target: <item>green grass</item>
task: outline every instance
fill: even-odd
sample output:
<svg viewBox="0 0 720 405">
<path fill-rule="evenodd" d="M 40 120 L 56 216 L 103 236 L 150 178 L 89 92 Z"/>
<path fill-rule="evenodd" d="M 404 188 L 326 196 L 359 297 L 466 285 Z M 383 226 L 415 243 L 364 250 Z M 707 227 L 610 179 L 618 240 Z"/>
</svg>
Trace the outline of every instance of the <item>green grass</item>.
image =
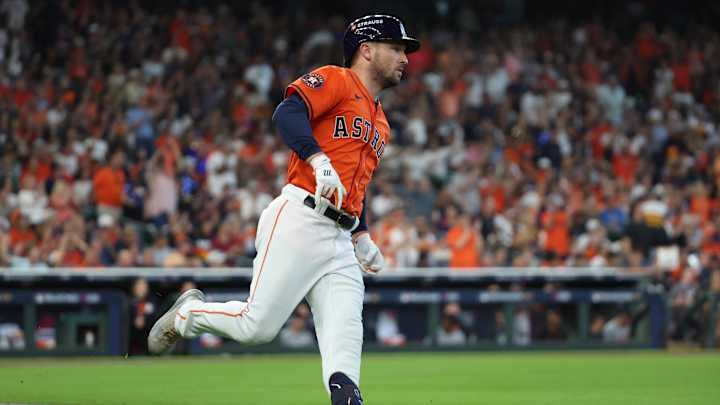
<svg viewBox="0 0 720 405">
<path fill-rule="evenodd" d="M 716 353 L 694 354 L 675 354 L 651 352 L 528 352 L 524 353 L 450 353 L 370 354 L 363 357 L 362 389 L 367 405 L 476 404 L 508 405 L 512 404 L 553 405 L 598 404 L 663 405 L 667 404 L 702 405 L 720 404 L 720 356 Z M 149 359 L 5 359 L 0 361 L 0 402 L 39 404 L 105 405 L 122 404 L 241 404 L 273 405 L 330 404 L 321 384 L 319 356 L 313 355 L 248 355 L 235 357 L 204 357 Z"/>
</svg>

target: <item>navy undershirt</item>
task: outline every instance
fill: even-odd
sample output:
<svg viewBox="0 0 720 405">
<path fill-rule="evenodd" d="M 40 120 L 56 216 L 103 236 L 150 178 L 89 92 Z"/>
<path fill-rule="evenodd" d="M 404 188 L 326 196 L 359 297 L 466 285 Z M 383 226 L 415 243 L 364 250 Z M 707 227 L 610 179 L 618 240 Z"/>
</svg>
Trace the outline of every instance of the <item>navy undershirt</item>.
<svg viewBox="0 0 720 405">
<path fill-rule="evenodd" d="M 366 215 L 366 206 L 367 208 L 366 199 L 367 201 L 366 195 L 363 200 L 363 208 L 361 214 L 359 218 L 359 225 L 350 233 L 354 234 L 365 231 L 369 231 L 368 230 Z"/>
<path fill-rule="evenodd" d="M 272 117 L 272 121 L 281 135 L 286 145 L 293 151 L 298 154 L 301 159 L 305 160 L 313 154 L 323 152 L 313 135 L 309 119 L 309 111 L 303 100 L 296 94 L 292 94 L 281 102 L 276 109 Z M 363 207 L 359 220 L 359 225 L 352 233 L 357 233 L 368 229 L 366 222 L 366 202 L 364 198 Z"/>
<path fill-rule="evenodd" d="M 297 153 L 303 161 L 314 154 L 322 151 L 313 135 L 309 119 L 309 115 L 308 108 L 298 94 L 292 94 L 279 104 L 272 117 L 273 122 L 280 133 L 286 145 L 292 150 Z"/>
</svg>

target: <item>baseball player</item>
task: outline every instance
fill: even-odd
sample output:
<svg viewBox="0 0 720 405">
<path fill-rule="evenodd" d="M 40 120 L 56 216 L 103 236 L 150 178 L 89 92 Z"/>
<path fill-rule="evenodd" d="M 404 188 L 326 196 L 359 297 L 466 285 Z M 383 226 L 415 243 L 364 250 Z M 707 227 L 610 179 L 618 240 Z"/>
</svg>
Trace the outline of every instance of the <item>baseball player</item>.
<svg viewBox="0 0 720 405">
<path fill-rule="evenodd" d="M 389 141 L 390 129 L 378 97 L 380 91 L 398 84 L 408 61 L 406 54 L 418 50 L 420 43 L 408 36 L 401 21 L 390 15 L 368 15 L 351 22 L 344 35 L 344 67 L 324 66 L 299 78 L 287 87 L 284 100 L 274 112 L 273 121 L 292 153 L 289 160 L 288 183 L 263 212 L 258 223 L 256 241 L 257 256 L 253 264 L 253 277 L 247 302 L 208 303 L 200 290 L 190 290 L 180 296 L 172 308 L 155 323 L 148 337 L 149 351 L 156 354 L 168 351 L 180 337 L 191 338 L 207 332 L 248 344 L 271 342 L 302 298 L 306 298 L 312 309 L 322 361 L 323 381 L 333 404 L 363 404 L 359 389 L 362 340 L 363 270 L 374 274 L 384 268 L 384 258 L 369 234 L 366 222 L 366 189 Z"/>
</svg>

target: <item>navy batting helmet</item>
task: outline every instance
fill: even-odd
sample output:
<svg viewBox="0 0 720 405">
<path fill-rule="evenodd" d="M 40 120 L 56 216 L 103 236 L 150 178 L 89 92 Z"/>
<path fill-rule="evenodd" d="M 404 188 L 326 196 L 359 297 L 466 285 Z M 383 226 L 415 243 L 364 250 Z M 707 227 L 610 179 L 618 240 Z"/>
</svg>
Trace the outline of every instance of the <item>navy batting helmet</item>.
<svg viewBox="0 0 720 405">
<path fill-rule="evenodd" d="M 344 66 L 349 67 L 353 56 L 360 44 L 371 41 L 382 42 L 398 42 L 406 45 L 405 53 L 411 53 L 417 51 L 421 44 L 414 38 L 408 36 L 402 21 L 396 17 L 389 15 L 378 15 L 367 15 L 359 18 L 350 23 L 344 35 Z"/>
</svg>

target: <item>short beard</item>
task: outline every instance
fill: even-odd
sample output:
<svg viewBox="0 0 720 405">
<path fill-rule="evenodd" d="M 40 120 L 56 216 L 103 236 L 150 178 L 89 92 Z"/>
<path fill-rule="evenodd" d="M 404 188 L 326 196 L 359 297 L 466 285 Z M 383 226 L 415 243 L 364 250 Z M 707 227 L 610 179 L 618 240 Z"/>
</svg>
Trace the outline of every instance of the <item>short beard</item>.
<svg viewBox="0 0 720 405">
<path fill-rule="evenodd" d="M 377 82 L 383 90 L 398 85 L 400 80 L 396 80 L 394 76 L 394 71 L 388 75 L 384 75 L 381 69 L 375 69 L 375 78 Z"/>
<path fill-rule="evenodd" d="M 385 77 L 385 83 L 383 83 L 383 89 L 387 89 L 388 88 L 393 87 L 399 84 L 401 79 L 395 79 L 395 73 L 393 70 L 393 73 L 388 76 Z"/>
</svg>

